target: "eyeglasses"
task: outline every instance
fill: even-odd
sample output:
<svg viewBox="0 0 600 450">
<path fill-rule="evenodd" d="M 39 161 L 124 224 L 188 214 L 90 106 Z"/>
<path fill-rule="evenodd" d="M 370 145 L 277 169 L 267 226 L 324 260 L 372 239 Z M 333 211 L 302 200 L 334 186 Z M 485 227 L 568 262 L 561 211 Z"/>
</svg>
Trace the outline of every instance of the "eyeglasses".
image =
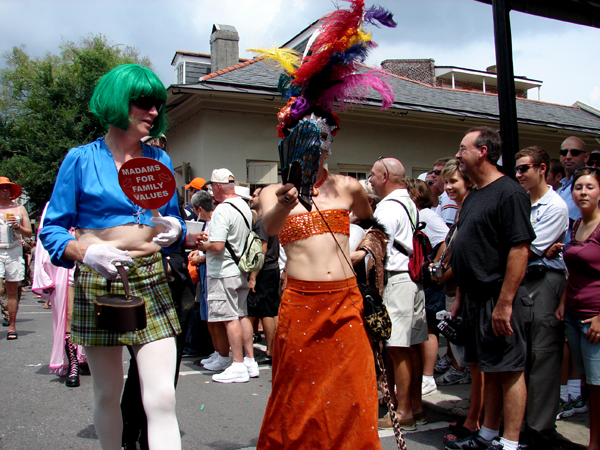
<svg viewBox="0 0 600 450">
<path fill-rule="evenodd" d="M 441 174 L 441 170 L 431 170 L 427 172 L 430 175 L 434 175 L 439 176 Z"/>
<path fill-rule="evenodd" d="M 131 100 L 131 103 L 140 108 L 148 111 L 155 107 L 158 113 L 160 113 L 165 103 L 165 102 L 157 98 L 148 96 L 141 95 L 136 99 Z"/>
<path fill-rule="evenodd" d="M 526 173 L 529 169 L 531 167 L 536 167 L 542 165 L 538 163 L 531 163 L 529 164 L 523 164 L 515 167 L 515 171 L 518 173 Z"/>
<path fill-rule="evenodd" d="M 384 167 L 386 172 L 386 175 L 389 179 L 389 173 L 388 169 L 383 160 L 384 160 L 385 157 L 384 156 L 380 156 L 377 160 L 376 162 L 380 162 Z"/>
<path fill-rule="evenodd" d="M 588 161 L 587 166 L 588 167 L 600 167 L 600 160 L 598 161 Z"/>
<path fill-rule="evenodd" d="M 585 153 L 585 150 L 573 149 L 561 149 L 558 153 L 562 156 L 567 156 L 569 152 L 570 152 L 573 157 L 577 157 L 581 155 L 583 153 Z"/>
</svg>

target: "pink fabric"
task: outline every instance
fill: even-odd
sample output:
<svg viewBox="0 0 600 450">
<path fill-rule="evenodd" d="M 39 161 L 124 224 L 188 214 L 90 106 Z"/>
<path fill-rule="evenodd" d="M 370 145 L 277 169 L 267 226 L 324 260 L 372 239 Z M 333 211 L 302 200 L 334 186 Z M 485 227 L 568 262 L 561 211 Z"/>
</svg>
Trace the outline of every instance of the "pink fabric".
<svg viewBox="0 0 600 450">
<path fill-rule="evenodd" d="M 566 291 L 566 311 L 578 317 L 589 318 L 600 314 L 600 224 L 595 229 L 585 241 L 576 241 L 575 236 L 581 222 L 580 218 L 573 226 L 572 239 L 566 249 L 564 257 L 569 273 Z"/>
<path fill-rule="evenodd" d="M 54 373 L 64 377 L 68 371 L 68 359 L 64 349 L 68 299 L 68 293 L 69 279 L 72 285 L 73 269 L 67 269 L 55 266 L 51 263 L 49 254 L 43 246 L 42 242 L 38 238 L 36 243 L 34 273 L 32 292 L 49 297 L 52 311 L 54 341 L 50 359 L 50 373 Z M 87 362 L 82 346 L 77 346 L 77 356 L 80 363 Z M 39 223 L 43 224 L 45 208 Z M 51 291 L 45 295 L 44 291 Z"/>
</svg>

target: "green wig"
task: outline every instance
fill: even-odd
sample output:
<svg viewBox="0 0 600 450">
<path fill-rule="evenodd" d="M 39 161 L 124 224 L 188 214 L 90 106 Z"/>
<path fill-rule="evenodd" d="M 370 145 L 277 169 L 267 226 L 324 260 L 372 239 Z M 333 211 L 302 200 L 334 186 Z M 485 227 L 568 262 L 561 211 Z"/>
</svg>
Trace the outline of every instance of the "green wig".
<svg viewBox="0 0 600 450">
<path fill-rule="evenodd" d="M 165 87 L 156 74 L 147 68 L 136 64 L 124 64 L 113 69 L 101 78 L 90 101 L 91 112 L 96 116 L 104 127 L 108 129 L 109 124 L 126 131 L 130 123 L 129 113 L 130 102 L 142 96 L 152 97 L 166 102 L 168 96 Z M 164 133 L 166 129 L 166 123 L 165 108 L 163 107 L 154 121 L 150 130 L 150 136 L 157 137 Z"/>
</svg>

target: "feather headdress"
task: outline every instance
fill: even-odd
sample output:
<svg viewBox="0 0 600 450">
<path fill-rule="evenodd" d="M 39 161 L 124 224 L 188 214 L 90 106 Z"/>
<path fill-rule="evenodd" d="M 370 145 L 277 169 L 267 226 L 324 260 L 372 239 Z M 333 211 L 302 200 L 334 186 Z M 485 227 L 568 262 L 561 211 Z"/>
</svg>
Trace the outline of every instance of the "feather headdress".
<svg viewBox="0 0 600 450">
<path fill-rule="evenodd" d="M 321 24 L 309 41 L 306 52 L 303 56 L 291 50 L 278 48 L 269 50 L 257 49 L 248 50 L 261 55 L 268 64 L 286 71 L 280 77 L 278 88 L 283 98 L 290 99 L 279 115 L 280 122 L 278 133 L 282 138 L 289 135 L 290 131 L 304 115 L 312 113 L 326 119 L 331 126 L 339 129 L 339 122 L 333 111 L 336 103 L 341 111 L 347 109 L 348 105 L 364 100 L 370 89 L 376 90 L 382 96 L 382 109 L 386 109 L 393 103 L 394 97 L 392 89 L 385 80 L 385 74 L 378 70 L 372 70 L 366 73 L 359 73 L 359 65 L 364 62 L 369 51 L 376 46 L 371 37 L 363 28 L 364 23 L 393 27 L 397 25 L 391 13 L 384 8 L 375 5 L 365 10 L 364 0 L 343 0 L 351 3 L 349 9 L 339 9 L 328 14 L 321 19 Z"/>
</svg>

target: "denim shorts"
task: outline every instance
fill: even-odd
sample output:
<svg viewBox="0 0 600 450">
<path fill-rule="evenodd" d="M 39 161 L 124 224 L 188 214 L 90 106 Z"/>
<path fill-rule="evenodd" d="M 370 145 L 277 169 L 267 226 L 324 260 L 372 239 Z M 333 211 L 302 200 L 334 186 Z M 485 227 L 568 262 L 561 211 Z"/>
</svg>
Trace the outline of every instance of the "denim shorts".
<svg viewBox="0 0 600 450">
<path fill-rule="evenodd" d="M 577 373 L 586 376 L 586 383 L 593 385 L 600 385 L 600 342 L 593 344 L 589 342 L 585 335 L 590 327 L 590 324 L 581 324 L 584 319 L 580 319 L 566 312 L 565 316 L 566 332 L 569 346 Z"/>
</svg>

